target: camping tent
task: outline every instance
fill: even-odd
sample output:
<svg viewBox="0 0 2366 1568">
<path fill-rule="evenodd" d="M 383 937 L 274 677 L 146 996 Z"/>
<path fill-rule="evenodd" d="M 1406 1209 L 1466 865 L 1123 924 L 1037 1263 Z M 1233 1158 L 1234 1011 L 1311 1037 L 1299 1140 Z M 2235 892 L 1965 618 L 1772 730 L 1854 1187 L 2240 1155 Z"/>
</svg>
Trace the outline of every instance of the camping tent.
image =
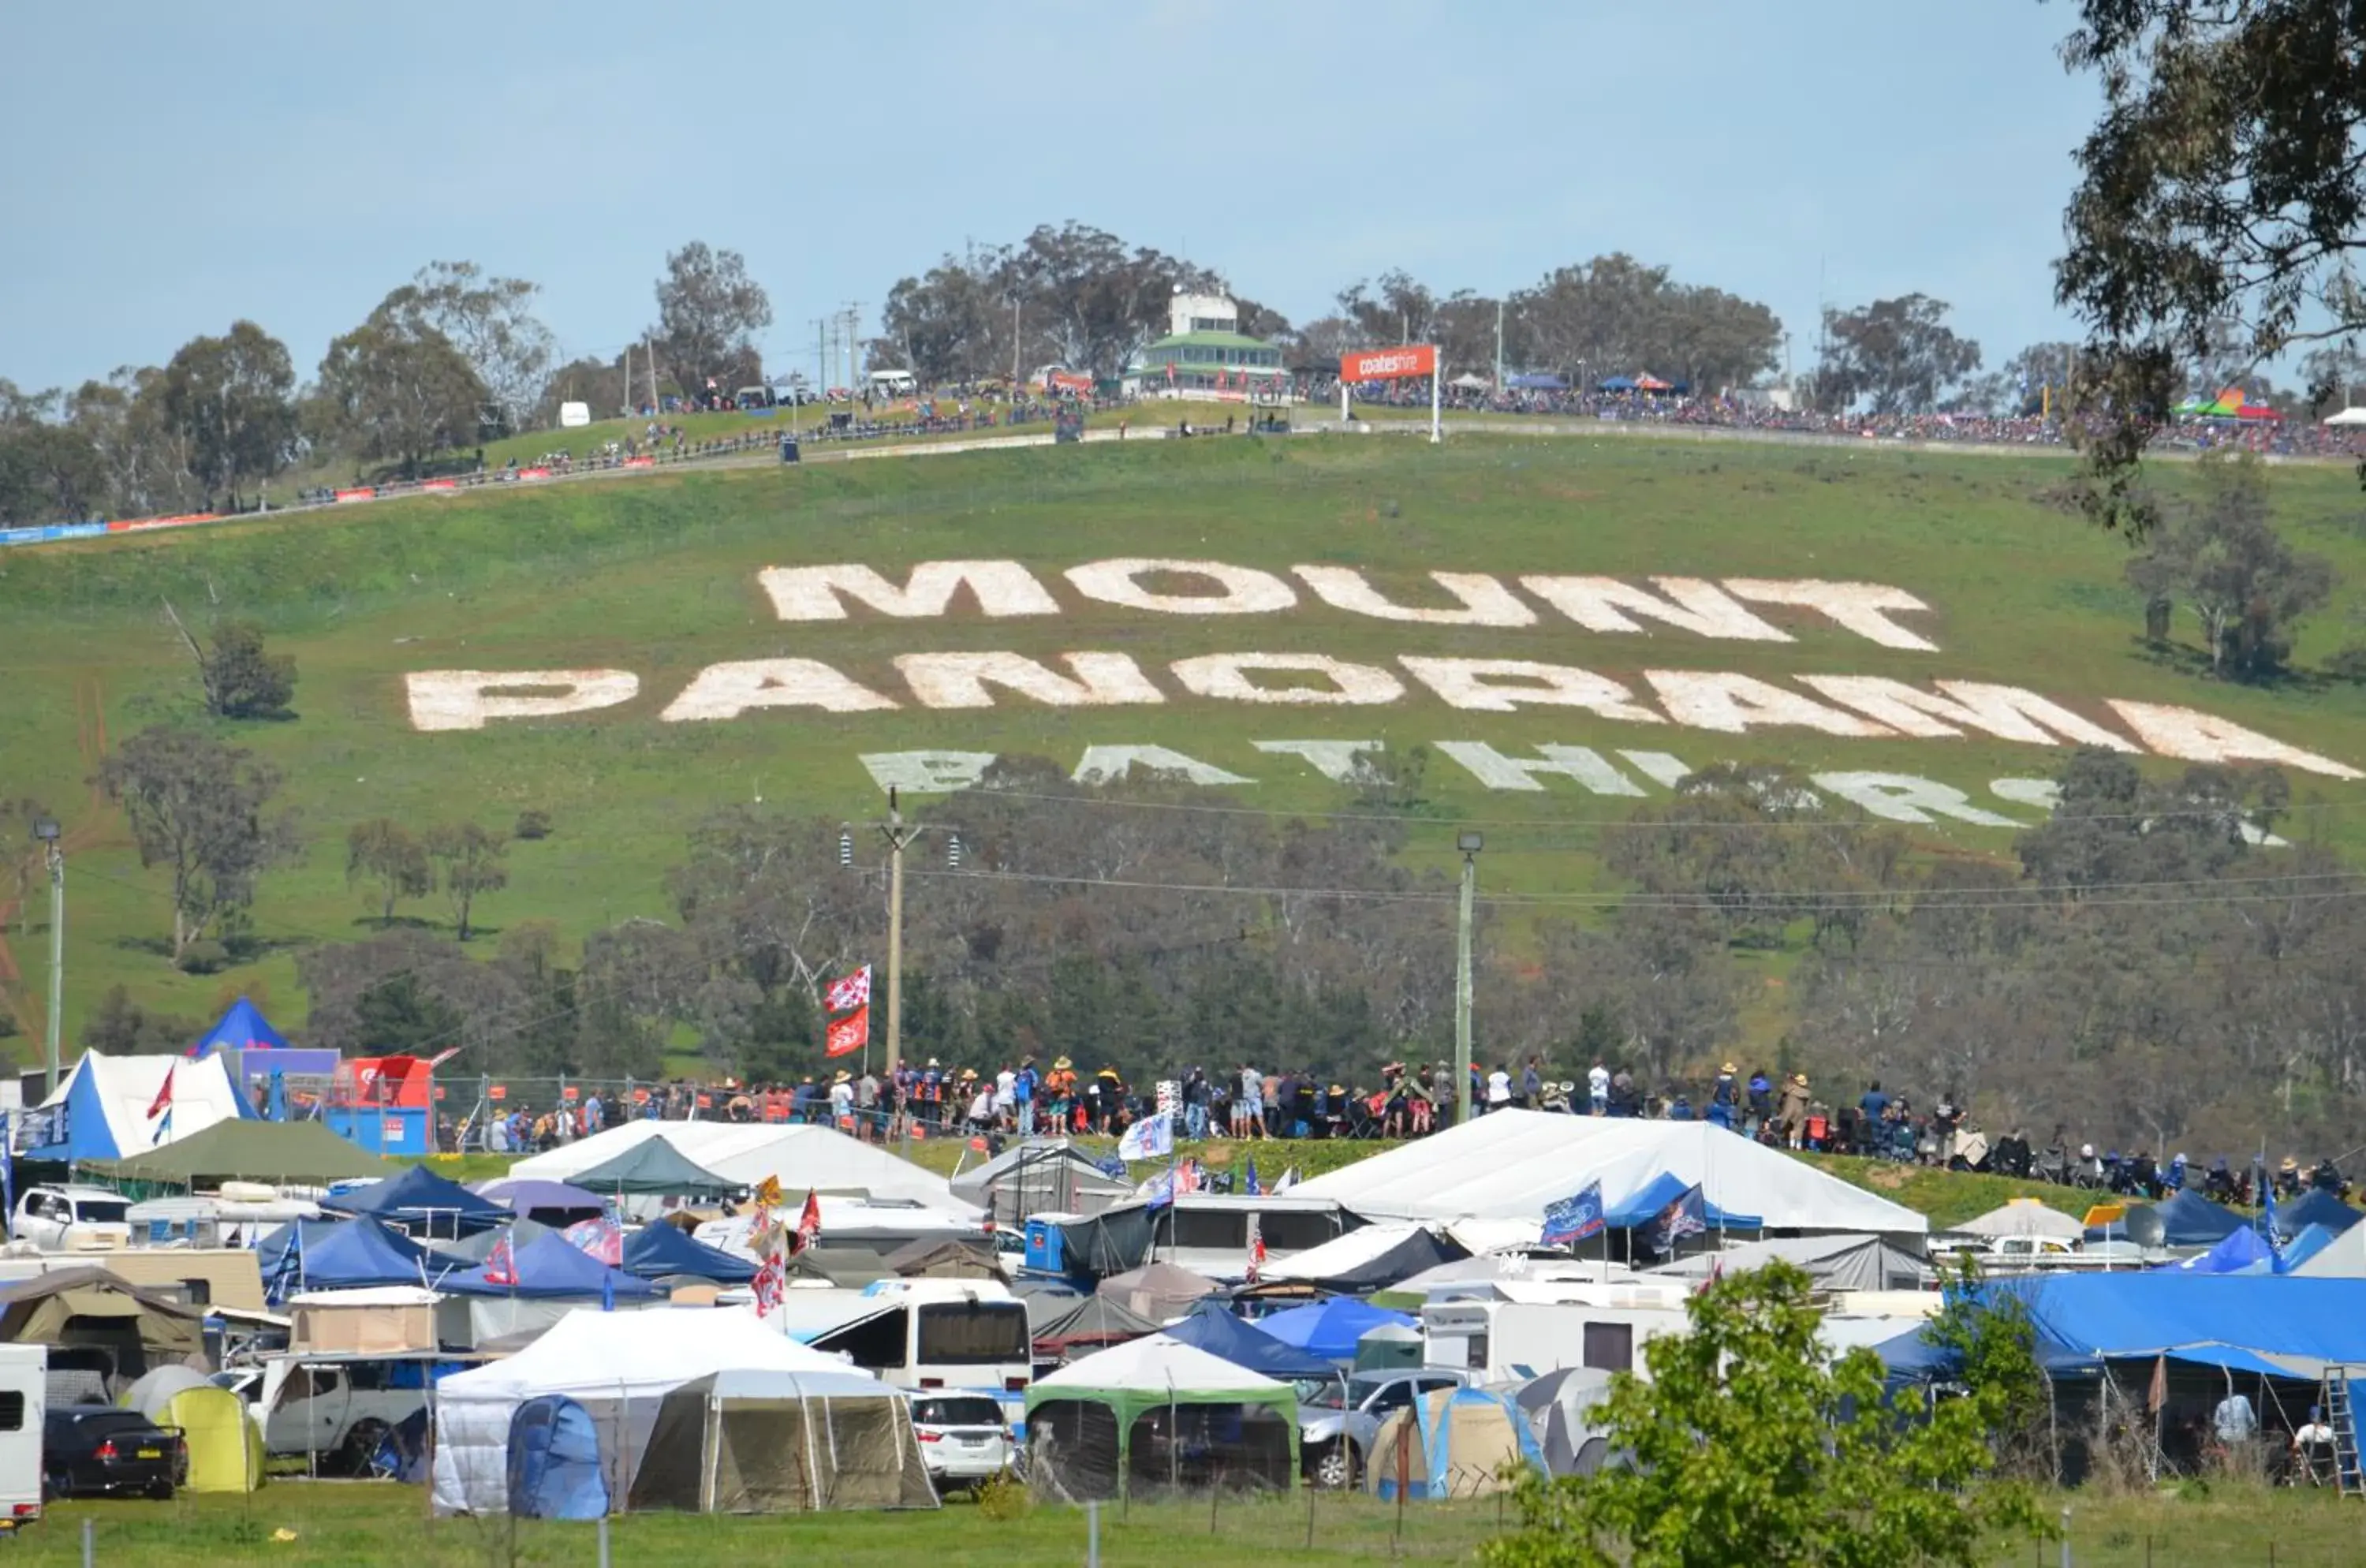
<svg viewBox="0 0 2366 1568">
<path fill-rule="evenodd" d="M 597 1422 L 583 1405 L 565 1395 L 550 1394 L 524 1400 L 511 1419 L 506 1452 L 507 1511 L 514 1517 L 578 1520 L 596 1519 L 608 1513 L 612 1494 Z"/>
<path fill-rule="evenodd" d="M 366 1216 L 349 1221 L 297 1221 L 265 1236 L 257 1247 L 257 1259 L 269 1299 L 277 1300 L 304 1290 L 435 1283 L 452 1266 L 374 1218 Z"/>
<path fill-rule="evenodd" d="M 2228 1370 L 2316 1379 L 2326 1363 L 2366 1361 L 2366 1280 L 2268 1275 L 2200 1275 L 2173 1271 L 2137 1270 L 2073 1274 L 2042 1274 L 1989 1280 L 1983 1291 L 2010 1294 L 2024 1303 L 2038 1338 L 2039 1359 L 2051 1369 L 2159 1357 Z M 1916 1344 L 1917 1332 L 1877 1348 L 1894 1371 L 1921 1376 L 1945 1370 L 1945 1356 Z"/>
<path fill-rule="evenodd" d="M 2230 1233 L 2204 1253 L 2178 1261 L 2156 1266 L 2160 1269 L 2210 1275 L 2274 1272 L 2275 1253 L 2255 1229 L 2248 1226 Z"/>
<path fill-rule="evenodd" d="M 112 1056 L 88 1050 L 30 1118 L 37 1145 L 20 1151 L 20 1157 L 32 1160 L 81 1161 L 124 1159 L 198 1134 L 220 1122 L 256 1118 L 220 1055 L 195 1062 L 175 1055 Z M 152 1117 L 148 1112 L 160 1100 L 169 1073 L 173 1090 L 164 1111 Z"/>
<path fill-rule="evenodd" d="M 1283 1311 L 1261 1319 L 1256 1326 L 1275 1338 L 1338 1364 L 1351 1361 L 1362 1336 L 1383 1325 L 1412 1326 L 1416 1321 L 1405 1314 L 1373 1306 L 1349 1297 L 1336 1297 L 1323 1302 Z"/>
<path fill-rule="evenodd" d="M 1546 1207 L 1598 1179 L 1611 1210 L 1665 1174 L 1701 1187 L 1705 1202 L 1730 1215 L 1755 1215 L 1770 1229 L 1922 1235 L 1930 1228 L 1925 1216 L 1709 1123 L 1580 1116 L 1515 1110 L 1494 1112 L 1304 1182 L 1293 1190 L 1298 1196 L 1327 1198 L 1368 1220 L 1487 1217 L 1541 1221 Z"/>
<path fill-rule="evenodd" d="M 2366 424 L 2366 408 L 2355 407 L 2347 407 L 2326 418 L 2322 423 L 2327 426 L 2344 427 Z"/>
<path fill-rule="evenodd" d="M 180 1429 L 188 1462 L 184 1485 L 192 1492 L 252 1493 L 263 1484 L 265 1457 L 260 1426 L 249 1416 L 244 1402 L 233 1392 L 215 1386 L 202 1374 L 182 1366 L 163 1366 L 151 1371 L 128 1389 L 120 1403 L 162 1425 Z"/>
<path fill-rule="evenodd" d="M 512 1176 L 568 1180 L 592 1190 L 610 1191 L 613 1178 L 599 1171 L 607 1162 L 650 1140 L 660 1140 L 732 1190 L 753 1186 L 768 1176 L 775 1178 L 784 1192 L 865 1194 L 875 1200 L 907 1200 L 934 1211 L 975 1219 L 975 1208 L 953 1196 L 945 1179 L 881 1147 L 859 1141 L 833 1128 L 806 1124 L 640 1121 L 612 1127 L 589 1138 L 517 1162 Z"/>
<path fill-rule="evenodd" d="M 1693 1184 L 1672 1172 L 1663 1171 L 1606 1209 L 1605 1223 L 1611 1228 L 1633 1230 L 1655 1225 L 1670 1209 L 1686 1199 Z M 1737 1213 L 1703 1194 L 1702 1216 L 1707 1226 L 1718 1231 L 1761 1229 L 1765 1222 L 1756 1213 Z"/>
<path fill-rule="evenodd" d="M 1107 1295 L 1046 1292 L 1026 1294 L 1033 1353 L 1038 1360 L 1053 1360 L 1158 1332 L 1161 1322 L 1135 1312 L 1119 1300 Z"/>
<path fill-rule="evenodd" d="M 572 1187 L 604 1195 L 634 1196 L 653 1195 L 710 1200 L 729 1196 L 738 1190 L 738 1186 L 697 1165 L 665 1139 L 653 1136 L 618 1153 L 614 1157 L 579 1172 Z"/>
<path fill-rule="evenodd" d="M 597 1216 L 605 1212 L 607 1201 L 599 1194 L 565 1182 L 530 1179 L 505 1179 L 479 1184 L 474 1190 L 476 1194 L 521 1216 L 531 1215 L 561 1228 L 576 1221 Z"/>
<path fill-rule="evenodd" d="M 1598 389 L 1610 392 L 1620 392 L 1636 390 L 1638 384 L 1634 378 L 1621 375 L 1615 375 L 1605 378 L 1597 383 Z"/>
<path fill-rule="evenodd" d="M 1546 1467 L 1554 1475 L 1590 1474 L 1600 1469 L 1606 1457 L 1606 1443 L 1593 1416 L 1607 1396 L 1612 1374 L 1601 1369 L 1582 1366 L 1559 1369 L 1527 1382 L 1513 1396 L 1538 1440 Z"/>
<path fill-rule="evenodd" d="M 2332 1238 L 2297 1264 L 2289 1265 L 2293 1274 L 2305 1278 L 2333 1280 L 2366 1280 L 2366 1225 L 2355 1225 Z"/>
<path fill-rule="evenodd" d="M 727 1371 L 695 1379 L 665 1393 L 648 1442 L 648 1456 L 631 1480 L 629 1500 L 635 1509 L 659 1507 L 704 1512 L 772 1513 L 866 1508 L 930 1508 L 938 1504 L 911 1422 L 909 1404 L 902 1391 L 852 1371 L 798 1372 Z"/>
<path fill-rule="evenodd" d="M 1163 1331 L 1168 1337 L 1209 1352 L 1246 1370 L 1279 1380 L 1329 1379 L 1338 1376 L 1335 1363 L 1305 1348 L 1293 1347 L 1238 1317 L 1214 1300 L 1203 1300 L 1181 1319 Z"/>
<path fill-rule="evenodd" d="M 1003 1277 L 997 1254 L 989 1238 L 984 1237 L 921 1237 L 888 1255 L 884 1261 L 891 1273 L 903 1278 L 957 1278 L 1001 1280 Z"/>
<path fill-rule="evenodd" d="M 1361 1226 L 1265 1269 L 1262 1279 L 1268 1283 L 1299 1282 L 1338 1293 L 1358 1294 L 1391 1286 L 1416 1273 L 1470 1256 L 1469 1249 L 1430 1223 L 1391 1222 Z"/>
<path fill-rule="evenodd" d="M 2035 1236 L 2079 1242 L 2085 1229 L 2079 1218 L 2054 1209 L 2036 1198 L 2014 1198 L 2000 1207 L 1950 1228 L 1957 1234 L 1985 1237 Z"/>
<path fill-rule="evenodd" d="M 2275 1228 L 2282 1235 L 2295 1236 L 2310 1224 L 2321 1224 L 2336 1235 L 2345 1234 L 2364 1215 L 2331 1193 L 2321 1189 L 2313 1188 L 2297 1198 L 2276 1205 L 2274 1211 Z"/>
<path fill-rule="evenodd" d="M 434 1291 L 414 1284 L 308 1292 L 289 1296 L 284 1304 L 290 1316 L 289 1348 L 301 1353 L 364 1355 L 437 1350 L 443 1341 L 437 1325 L 440 1298 Z"/>
<path fill-rule="evenodd" d="M 1218 1282 L 1169 1263 L 1155 1262 L 1100 1280 L 1097 1293 L 1118 1301 L 1136 1314 L 1157 1322 L 1169 1321 L 1183 1314 L 1195 1303 L 1218 1292 Z"/>
<path fill-rule="evenodd" d="M 2199 1190 L 2186 1189 L 2153 1207 L 2163 1226 L 2162 1244 L 2170 1247 L 2210 1247 L 2250 1222 L 2205 1198 Z"/>
<path fill-rule="evenodd" d="M 512 1296 L 527 1299 L 642 1300 L 657 1293 L 648 1281 L 602 1263 L 570 1241 L 562 1233 L 547 1232 L 512 1250 L 507 1269 L 498 1271 L 491 1261 L 451 1274 L 439 1281 L 437 1288 L 447 1293 L 478 1296 Z"/>
<path fill-rule="evenodd" d="M 204 1130 L 98 1168 L 109 1180 L 184 1187 L 215 1186 L 226 1179 L 313 1186 L 356 1178 L 384 1179 L 399 1173 L 397 1166 L 358 1148 L 317 1122 L 285 1122 L 233 1119 L 217 1122 Z"/>
<path fill-rule="evenodd" d="M 434 1267 L 440 1269 L 464 1269 L 483 1263 L 505 1238 L 514 1251 L 541 1235 L 565 1227 L 548 1225 L 531 1218 L 519 1218 L 505 1228 L 482 1230 L 461 1237 L 436 1240 L 426 1245 Z"/>
<path fill-rule="evenodd" d="M 746 1312 L 725 1309 L 682 1309 L 618 1314 L 580 1309 L 567 1312 L 545 1333 L 508 1359 L 441 1380 L 434 1412 L 433 1504 L 437 1514 L 498 1514 L 506 1510 L 509 1440 L 513 1417 L 526 1400 L 561 1394 L 583 1406 L 598 1427 L 609 1495 L 623 1493 L 643 1453 L 663 1394 L 681 1384 L 716 1371 L 754 1369 L 847 1372 L 846 1364 L 788 1339 Z"/>
<path fill-rule="evenodd" d="M 0 1342 L 51 1346 L 50 1367 L 54 1373 L 73 1363 L 99 1368 L 110 1378 L 130 1382 L 142 1376 L 153 1366 L 184 1360 L 203 1351 L 201 1313 L 157 1293 L 132 1285 L 100 1267 L 62 1269 L 8 1285 L 0 1294 Z M 78 1348 L 84 1355 L 60 1354 Z"/>
<path fill-rule="evenodd" d="M 2277 1264 L 2278 1272 L 2294 1272 L 2335 1242 L 2338 1235 L 2322 1224 L 2313 1224 L 2305 1226 L 2280 1249 Z"/>
<path fill-rule="evenodd" d="M 1206 1351 L 1158 1333 L 1087 1356 L 1033 1383 L 1026 1398 L 1031 1483 L 1075 1500 L 1101 1499 L 1223 1485 L 1290 1489 L 1298 1476 L 1297 1398 L 1289 1385 L 1243 1369 Z"/>
<path fill-rule="evenodd" d="M 986 1210 L 997 1224 L 1017 1226 L 1031 1214 L 1053 1211 L 1089 1216 L 1132 1195 L 1133 1183 L 1121 1175 L 1112 1177 L 1084 1152 L 1065 1140 L 1039 1139 L 1015 1144 L 992 1158 L 952 1178 L 949 1189 L 955 1198 Z"/>
<path fill-rule="evenodd" d="M 510 1211 L 422 1165 L 409 1167 L 394 1177 L 322 1201 L 322 1207 L 330 1212 L 372 1216 L 388 1223 L 421 1226 L 431 1234 L 455 1235 L 504 1224 L 513 1217 Z"/>
<path fill-rule="evenodd" d="M 1773 1238 L 1691 1254 L 1646 1273 L 1706 1280 L 1713 1271 L 1736 1272 L 1779 1260 L 1806 1270 L 1819 1291 L 1920 1290 L 1932 1283 L 1932 1270 L 1924 1258 L 1894 1247 L 1877 1235 L 1846 1235 Z"/>
<path fill-rule="evenodd" d="M 671 1224 L 659 1224 L 637 1229 L 625 1237 L 621 1266 L 625 1272 L 648 1280 L 675 1276 L 691 1276 L 725 1284 L 743 1284 L 752 1280 L 758 1266 L 751 1258 L 702 1245 Z"/>
<path fill-rule="evenodd" d="M 231 1004 L 218 1022 L 193 1044 L 188 1055 L 200 1057 L 220 1049 L 285 1049 L 289 1045 L 286 1037 L 276 1031 L 248 997 L 242 995 Z"/>
<path fill-rule="evenodd" d="M 1516 1461 L 1542 1475 L 1547 1470 L 1545 1456 L 1527 1416 L 1509 1395 L 1490 1390 L 1463 1387 L 1432 1391 L 1390 1416 L 1380 1426 L 1367 1461 L 1367 1484 L 1382 1500 L 1467 1498 L 1491 1495 L 1509 1488 L 1504 1472 Z"/>
</svg>

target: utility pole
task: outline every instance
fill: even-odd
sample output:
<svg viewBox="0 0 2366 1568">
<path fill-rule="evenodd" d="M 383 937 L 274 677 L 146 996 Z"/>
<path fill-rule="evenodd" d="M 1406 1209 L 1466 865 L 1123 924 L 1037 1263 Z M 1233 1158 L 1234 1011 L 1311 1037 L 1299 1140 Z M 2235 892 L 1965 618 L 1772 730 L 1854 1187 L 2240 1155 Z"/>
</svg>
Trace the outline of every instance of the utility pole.
<svg viewBox="0 0 2366 1568">
<path fill-rule="evenodd" d="M 847 374 L 847 384 L 851 394 L 858 388 L 857 339 L 861 318 L 861 307 L 859 302 L 847 302 L 843 308 L 845 364 Z"/>
<path fill-rule="evenodd" d="M 56 1090 L 59 1079 L 63 998 L 64 862 L 60 824 L 53 818 L 41 818 L 33 826 L 34 838 L 42 845 L 51 884 L 51 944 L 45 1063 L 44 1100 Z"/>
<path fill-rule="evenodd" d="M 891 1080 L 899 1066 L 903 887 L 903 852 L 919 835 L 918 828 L 907 829 L 901 820 L 897 788 L 890 785 L 888 821 L 881 829 L 888 846 L 890 865 L 885 1074 Z"/>
<path fill-rule="evenodd" d="M 660 409 L 658 385 L 658 378 L 651 337 L 645 333 L 644 348 L 649 386 L 649 405 L 653 419 Z"/>
<path fill-rule="evenodd" d="M 1496 312 L 1494 344 L 1494 389 L 1500 395 L 1504 387 L 1504 302 L 1499 299 Z"/>
<path fill-rule="evenodd" d="M 1470 1120 L 1474 1108 L 1470 1082 L 1472 1060 L 1471 1012 L 1472 1003 L 1472 931 L 1475 897 L 1475 857 L 1482 846 L 1482 834 L 1473 830 L 1459 833 L 1457 843 L 1464 857 L 1460 886 L 1455 1014 L 1456 1049 L 1455 1087 L 1458 1124 Z"/>
</svg>

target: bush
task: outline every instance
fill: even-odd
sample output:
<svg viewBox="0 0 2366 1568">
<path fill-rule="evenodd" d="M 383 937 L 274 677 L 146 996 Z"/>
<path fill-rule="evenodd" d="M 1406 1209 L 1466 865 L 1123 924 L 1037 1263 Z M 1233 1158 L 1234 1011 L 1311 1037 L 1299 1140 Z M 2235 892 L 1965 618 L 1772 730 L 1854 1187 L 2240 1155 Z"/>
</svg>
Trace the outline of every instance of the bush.
<svg viewBox="0 0 2366 1568">
<path fill-rule="evenodd" d="M 2354 682 L 2366 683 L 2366 643 L 2354 643 L 2344 647 L 2327 658 L 2324 664 L 2325 672 L 2336 678 Z"/>
<path fill-rule="evenodd" d="M 211 975 L 228 967 L 231 961 L 227 946 L 219 942 L 207 939 L 190 942 L 184 951 L 178 962 L 178 966 L 183 972 L 193 975 Z"/>
<path fill-rule="evenodd" d="M 978 1487 L 975 1494 L 975 1509 L 981 1517 L 999 1523 L 1022 1517 L 1031 1508 L 1031 1500 L 1026 1486 L 1008 1472 L 989 1478 Z"/>
<path fill-rule="evenodd" d="M 526 810 L 519 814 L 513 828 L 513 837 L 520 840 L 538 840 L 550 837 L 552 830 L 552 822 L 548 813 L 539 810 Z"/>
</svg>

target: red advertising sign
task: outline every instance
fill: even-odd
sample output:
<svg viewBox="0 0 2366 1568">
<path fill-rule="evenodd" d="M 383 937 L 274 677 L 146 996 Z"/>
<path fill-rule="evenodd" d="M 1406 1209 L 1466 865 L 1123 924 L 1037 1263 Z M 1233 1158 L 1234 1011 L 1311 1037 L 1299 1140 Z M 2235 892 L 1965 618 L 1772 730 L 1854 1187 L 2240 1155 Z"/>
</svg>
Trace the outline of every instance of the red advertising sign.
<svg viewBox="0 0 2366 1568">
<path fill-rule="evenodd" d="M 456 491 L 459 487 L 456 479 L 447 478 L 423 479 L 419 487 L 422 491 L 434 492 L 448 492 Z"/>
<path fill-rule="evenodd" d="M 552 471 L 546 467 L 536 466 L 518 468 L 515 472 L 515 478 L 520 480 L 537 480 L 548 479 Z"/>
<path fill-rule="evenodd" d="M 1089 394 L 1094 389 L 1094 380 L 1090 375 L 1054 370 L 1047 378 L 1047 389 L 1053 391 L 1066 391 Z"/>
<path fill-rule="evenodd" d="M 361 487 L 335 491 L 333 496 L 335 502 L 341 503 L 372 501 L 377 495 L 374 488 Z"/>
<path fill-rule="evenodd" d="M 506 1097 L 506 1086 L 495 1084 L 489 1087 L 487 1093 L 488 1098 L 492 1101 L 499 1102 L 504 1100 Z"/>
<path fill-rule="evenodd" d="M 1432 377 L 1436 372 L 1437 352 L 1434 344 L 1403 346 L 1344 355 L 1341 361 L 1341 379 L 1350 383 L 1386 379 Z"/>
<path fill-rule="evenodd" d="M 620 466 L 625 468 L 653 468 L 656 465 L 655 457 L 646 456 L 637 456 L 625 458 Z"/>
</svg>

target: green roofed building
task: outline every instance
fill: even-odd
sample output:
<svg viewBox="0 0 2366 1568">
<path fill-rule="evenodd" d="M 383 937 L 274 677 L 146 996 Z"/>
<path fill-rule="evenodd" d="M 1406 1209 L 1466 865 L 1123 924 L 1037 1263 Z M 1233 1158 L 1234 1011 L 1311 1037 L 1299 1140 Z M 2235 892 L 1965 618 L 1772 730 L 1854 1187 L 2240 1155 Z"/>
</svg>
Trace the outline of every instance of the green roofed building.
<svg viewBox="0 0 2366 1568">
<path fill-rule="evenodd" d="M 1177 294 L 1170 306 L 1170 333 L 1145 346 L 1129 378 L 1141 391 L 1154 393 L 1167 386 L 1181 390 L 1247 390 L 1287 380 L 1281 350 L 1240 332 L 1235 302 L 1222 296 Z"/>
</svg>

